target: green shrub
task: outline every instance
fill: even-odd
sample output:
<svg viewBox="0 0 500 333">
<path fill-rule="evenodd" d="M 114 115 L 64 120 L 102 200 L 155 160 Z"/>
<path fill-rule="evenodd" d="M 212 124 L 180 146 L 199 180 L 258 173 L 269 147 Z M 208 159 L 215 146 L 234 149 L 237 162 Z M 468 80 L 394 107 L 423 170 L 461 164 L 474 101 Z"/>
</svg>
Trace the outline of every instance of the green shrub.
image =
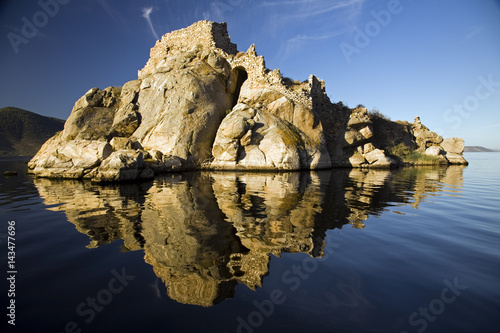
<svg viewBox="0 0 500 333">
<path fill-rule="evenodd" d="M 389 153 L 392 155 L 402 158 L 411 154 L 412 152 L 411 148 L 404 144 L 404 143 L 400 143 L 394 146 L 389 149 Z"/>
<path fill-rule="evenodd" d="M 401 159 L 404 163 L 417 164 L 442 164 L 443 160 L 438 157 L 426 155 L 416 150 L 413 150 L 409 147 L 403 143 L 399 143 L 389 149 L 389 154 L 397 158 Z"/>
</svg>

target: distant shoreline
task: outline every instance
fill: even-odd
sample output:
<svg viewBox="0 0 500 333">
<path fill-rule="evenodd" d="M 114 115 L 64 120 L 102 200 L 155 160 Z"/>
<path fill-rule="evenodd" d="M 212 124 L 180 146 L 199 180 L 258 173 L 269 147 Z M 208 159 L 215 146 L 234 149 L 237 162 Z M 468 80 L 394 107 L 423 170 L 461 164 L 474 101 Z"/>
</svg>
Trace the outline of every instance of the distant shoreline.
<svg viewBox="0 0 500 333">
<path fill-rule="evenodd" d="M 500 150 L 496 150 L 487 148 L 482 146 L 465 146 L 464 152 L 500 152 Z"/>
</svg>

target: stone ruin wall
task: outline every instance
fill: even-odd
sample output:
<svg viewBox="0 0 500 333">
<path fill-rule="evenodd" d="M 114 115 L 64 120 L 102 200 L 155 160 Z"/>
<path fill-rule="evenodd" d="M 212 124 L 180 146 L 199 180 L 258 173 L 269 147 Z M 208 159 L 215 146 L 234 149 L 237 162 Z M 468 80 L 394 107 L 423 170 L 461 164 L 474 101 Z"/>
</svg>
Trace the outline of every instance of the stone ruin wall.
<svg viewBox="0 0 500 333">
<path fill-rule="evenodd" d="M 207 49 L 214 48 L 218 48 L 229 54 L 237 54 L 237 46 L 230 42 L 230 38 L 227 31 L 227 23 L 218 23 L 207 21 L 199 21 L 188 27 L 165 34 L 156 43 L 150 52 L 150 57 L 144 68 L 138 72 L 139 78 L 143 78 L 148 74 L 152 72 L 156 66 L 166 55 L 171 48 L 187 51 L 193 48 L 193 46 L 200 45 Z"/>
<path fill-rule="evenodd" d="M 245 54 L 240 53 L 235 56 L 226 54 L 220 50 L 216 51 L 227 59 L 233 69 L 240 67 L 245 69 L 252 84 L 257 86 L 268 85 L 270 89 L 282 94 L 295 103 L 301 104 L 309 108 L 312 108 L 312 103 L 310 95 L 311 86 L 311 78 L 309 79 L 309 83 L 307 86 L 308 91 L 300 94 L 286 87 L 286 86 L 283 82 L 283 77 L 278 69 L 271 71 L 266 68 L 263 56 L 258 56 L 255 50 L 254 44 L 252 44 Z"/>
<path fill-rule="evenodd" d="M 298 84 L 300 88 L 292 90 L 285 85 L 279 69 L 271 71 L 266 68 L 263 56 L 258 56 L 255 50 L 255 46 L 252 44 L 246 53 L 238 52 L 237 45 L 231 42 L 226 23 L 219 23 L 207 21 L 199 21 L 186 28 L 174 31 L 163 36 L 150 51 L 150 58 L 144 68 L 138 72 L 139 79 L 145 78 L 148 74 L 152 73 L 157 65 L 167 54 L 169 50 L 174 49 L 188 51 L 197 45 L 213 50 L 219 55 L 227 60 L 233 70 L 238 67 L 242 68 L 247 72 L 249 80 L 254 84 L 260 86 L 266 85 L 271 89 L 285 96 L 297 104 L 301 104 L 311 110 L 313 104 L 311 95 L 315 94 L 311 91 L 318 86 L 312 83 L 316 79 L 312 74 L 307 83 Z M 324 90 L 316 93 L 325 94 Z M 323 83 L 324 88 L 324 82 L 317 80 Z"/>
</svg>

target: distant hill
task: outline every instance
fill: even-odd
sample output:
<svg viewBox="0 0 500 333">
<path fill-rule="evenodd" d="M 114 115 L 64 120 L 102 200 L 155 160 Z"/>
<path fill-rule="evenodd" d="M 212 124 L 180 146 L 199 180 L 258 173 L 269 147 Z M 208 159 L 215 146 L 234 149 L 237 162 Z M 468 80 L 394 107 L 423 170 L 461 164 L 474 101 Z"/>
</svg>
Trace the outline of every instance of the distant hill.
<svg viewBox="0 0 500 333">
<path fill-rule="evenodd" d="M 31 156 L 36 154 L 45 141 L 51 137 L 57 132 L 62 130 L 64 125 L 64 120 L 44 116 L 25 110 L 13 107 L 5 107 L 0 109 L 0 156 Z"/>
<path fill-rule="evenodd" d="M 464 152 L 495 152 L 496 150 L 489 149 L 481 146 L 465 146 Z"/>
</svg>

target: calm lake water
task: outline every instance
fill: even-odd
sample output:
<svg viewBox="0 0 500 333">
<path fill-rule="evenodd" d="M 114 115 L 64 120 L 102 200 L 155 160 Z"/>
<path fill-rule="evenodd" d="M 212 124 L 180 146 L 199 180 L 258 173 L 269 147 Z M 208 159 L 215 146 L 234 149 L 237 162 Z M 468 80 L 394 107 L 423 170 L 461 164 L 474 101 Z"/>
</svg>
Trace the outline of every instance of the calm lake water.
<svg viewBox="0 0 500 333">
<path fill-rule="evenodd" d="M 333 170 L 314 173 L 190 173 L 165 176 L 146 183 L 110 186 L 99 186 L 84 182 L 37 179 L 24 174 L 27 165 L 20 159 L 0 160 L 0 171 L 18 170 L 19 176 L 0 177 L 1 255 L 3 275 L 8 277 L 8 221 L 15 221 L 15 297 L 8 297 L 9 284 L 2 278 L 2 332 L 360 332 L 500 332 L 500 153 L 468 153 L 469 167 L 411 168 L 388 171 Z M 7 324 L 10 299 L 15 299 L 15 326 Z"/>
</svg>

